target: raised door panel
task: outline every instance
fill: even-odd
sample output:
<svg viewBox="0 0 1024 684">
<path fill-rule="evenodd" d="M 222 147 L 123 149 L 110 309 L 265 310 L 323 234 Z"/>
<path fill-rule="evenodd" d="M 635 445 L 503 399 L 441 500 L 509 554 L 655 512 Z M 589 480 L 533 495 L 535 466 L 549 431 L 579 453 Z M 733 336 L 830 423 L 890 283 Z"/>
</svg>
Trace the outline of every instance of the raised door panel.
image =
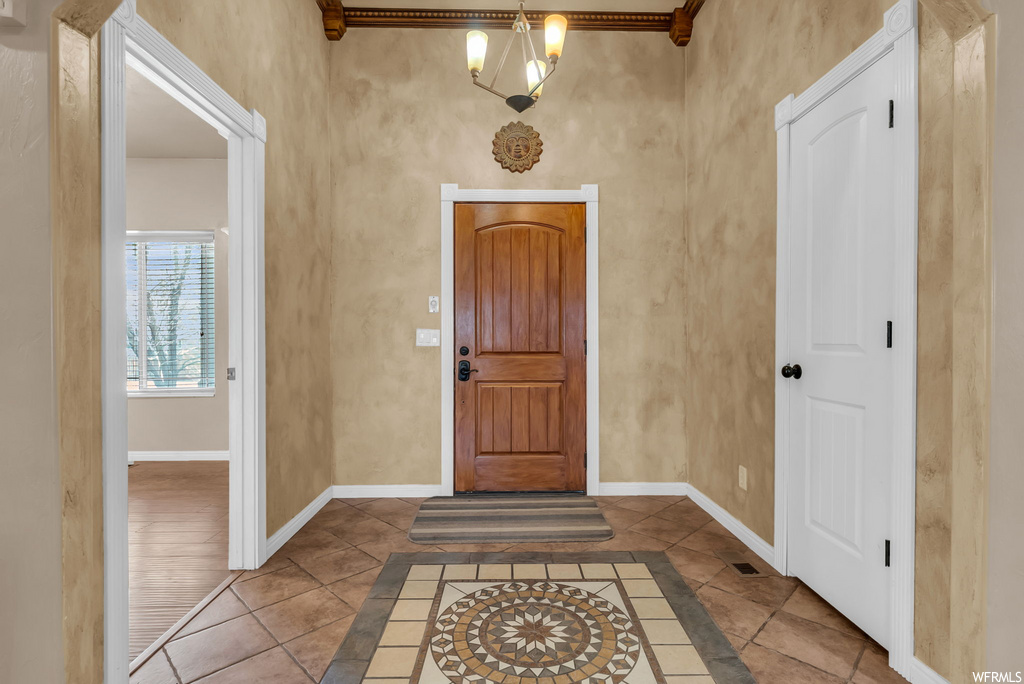
<svg viewBox="0 0 1024 684">
<path fill-rule="evenodd" d="M 503 227 L 476 231 L 475 243 L 477 293 L 476 322 L 477 347 L 480 353 L 504 353 L 557 352 L 561 349 L 561 252 L 563 241 L 561 231 L 532 226 Z"/>
</svg>

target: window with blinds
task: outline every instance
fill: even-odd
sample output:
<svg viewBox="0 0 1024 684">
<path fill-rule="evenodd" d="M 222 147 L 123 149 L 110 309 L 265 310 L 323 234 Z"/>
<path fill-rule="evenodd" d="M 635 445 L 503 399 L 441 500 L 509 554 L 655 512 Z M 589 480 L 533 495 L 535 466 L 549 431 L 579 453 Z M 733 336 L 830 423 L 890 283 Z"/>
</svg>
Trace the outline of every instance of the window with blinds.
<svg viewBox="0 0 1024 684">
<path fill-rule="evenodd" d="M 210 232 L 164 232 L 130 231 L 126 243 L 127 309 L 127 390 L 133 395 L 214 395 L 215 382 L 214 234 Z"/>
</svg>

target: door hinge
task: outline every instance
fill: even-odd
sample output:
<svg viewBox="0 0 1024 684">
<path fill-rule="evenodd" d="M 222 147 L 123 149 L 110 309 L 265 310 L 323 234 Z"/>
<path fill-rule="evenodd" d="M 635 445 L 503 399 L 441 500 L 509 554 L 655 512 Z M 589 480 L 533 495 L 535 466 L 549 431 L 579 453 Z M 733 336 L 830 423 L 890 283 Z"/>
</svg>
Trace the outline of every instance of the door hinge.
<svg viewBox="0 0 1024 684">
<path fill-rule="evenodd" d="M 894 128 L 894 100 L 890 99 L 889 102 L 889 128 L 892 129 Z"/>
<path fill-rule="evenodd" d="M 891 542 L 887 539 L 885 542 L 885 567 L 890 567 L 890 552 Z"/>
<path fill-rule="evenodd" d="M 236 379 L 236 369 L 230 366 L 227 370 L 227 380 L 232 381 Z"/>
<path fill-rule="evenodd" d="M 587 240 L 587 235 L 588 231 L 587 226 L 584 226 L 584 241 L 586 244 Z"/>
<path fill-rule="evenodd" d="M 584 469 L 587 469 L 588 465 L 588 454 L 586 451 L 584 454 Z"/>
<path fill-rule="evenodd" d="M 893 325 L 892 321 L 887 321 L 887 348 L 891 349 L 893 346 Z"/>
<path fill-rule="evenodd" d="M 585 356 L 589 355 L 588 354 L 588 341 L 585 339 L 583 343 Z"/>
</svg>

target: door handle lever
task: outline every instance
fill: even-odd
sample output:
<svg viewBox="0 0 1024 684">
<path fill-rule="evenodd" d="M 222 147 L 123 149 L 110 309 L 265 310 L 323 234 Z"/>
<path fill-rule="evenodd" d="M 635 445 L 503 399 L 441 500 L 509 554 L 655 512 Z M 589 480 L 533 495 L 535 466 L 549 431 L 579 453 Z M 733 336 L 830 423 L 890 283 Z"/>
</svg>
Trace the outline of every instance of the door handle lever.
<svg viewBox="0 0 1024 684">
<path fill-rule="evenodd" d="M 472 372 L 479 372 L 479 369 L 471 369 L 469 360 L 461 360 L 458 365 L 458 380 L 464 382 L 468 381 Z"/>
</svg>

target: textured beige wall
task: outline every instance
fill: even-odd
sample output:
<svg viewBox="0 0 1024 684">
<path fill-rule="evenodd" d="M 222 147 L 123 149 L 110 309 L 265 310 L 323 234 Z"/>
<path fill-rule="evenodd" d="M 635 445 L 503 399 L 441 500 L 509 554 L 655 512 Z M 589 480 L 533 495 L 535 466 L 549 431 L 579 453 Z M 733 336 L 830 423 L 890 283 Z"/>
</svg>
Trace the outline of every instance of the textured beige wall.
<svg viewBox="0 0 1024 684">
<path fill-rule="evenodd" d="M 139 13 L 247 109 L 256 108 L 268 121 L 266 156 L 266 216 L 267 532 L 272 535 L 331 483 L 331 416 L 332 394 L 330 341 L 330 197 L 328 143 L 328 44 L 323 35 L 321 15 L 315 2 L 260 0 L 138 0 Z"/>
<path fill-rule="evenodd" d="M 581 32 L 570 35 L 561 61 L 537 108 L 518 115 L 498 98 L 472 86 L 465 64 L 465 31 L 353 30 L 331 48 L 331 141 L 334 209 L 333 338 L 335 484 L 439 483 L 440 479 L 439 349 L 414 347 L 416 327 L 440 328 L 440 316 L 427 314 L 427 296 L 440 293 L 440 183 L 456 183 L 465 188 L 573 189 L 588 183 L 600 184 L 601 479 L 605 481 L 686 481 L 686 453 L 683 426 L 684 347 L 683 232 L 685 150 L 682 139 L 684 53 L 663 36 Z M 540 131 L 545 147 L 539 165 L 522 175 L 508 173 L 492 159 L 491 142 L 499 127 L 519 119 Z M 492 59 L 496 60 L 503 45 L 493 31 Z"/>
<path fill-rule="evenodd" d="M 0 540 L 0 674 L 1 682 L 34 682 L 54 684 L 63 680 L 61 601 L 61 500 L 55 406 L 51 304 L 48 112 L 48 82 L 49 15 L 58 2 L 47 0 L 30 5 L 28 29 L 0 32 L 0 160 L 0 267 L 0 402 Z"/>
<path fill-rule="evenodd" d="M 687 195 L 686 309 L 687 379 L 685 385 L 691 482 L 769 542 L 773 537 L 774 485 L 774 388 L 776 184 L 776 137 L 773 113 L 775 105 L 789 93 L 800 94 L 882 27 L 882 15 L 892 0 L 763 0 L 753 13 L 744 1 L 719 0 L 707 3 L 697 18 L 693 39 L 687 49 L 686 109 Z M 737 488 L 738 466 L 748 467 L 748 491 Z"/>
<path fill-rule="evenodd" d="M 952 556 L 952 410 L 953 402 L 952 315 L 954 202 L 953 197 L 953 41 L 931 10 L 921 7 L 920 98 L 922 141 L 920 152 L 919 243 L 918 292 L 942 295 L 918 297 L 918 405 L 917 444 L 918 454 L 917 493 L 916 584 L 921 587 L 950 587 Z M 941 673 L 949 673 L 950 591 L 922 591 L 915 594 L 915 647 L 919 657 Z"/>
<path fill-rule="evenodd" d="M 215 235 L 214 258 L 216 395 L 211 397 L 156 397 L 128 398 L 128 451 L 227 451 L 229 408 L 226 374 L 228 349 L 228 261 L 229 237 L 225 230 L 228 226 L 227 187 L 227 159 L 128 159 L 126 222 L 128 230 L 213 230 Z"/>
<path fill-rule="evenodd" d="M 1024 432 L 1021 409 L 1024 404 L 1024 355 L 1020 349 L 1024 334 L 1024 232 L 1020 229 L 1024 210 L 1024 129 L 1021 124 L 1024 110 L 1024 5 L 1017 0 L 992 0 L 988 3 L 997 14 L 998 27 L 993 206 L 993 355 L 992 422 L 990 464 L 987 668 L 998 671 L 1024 671 L 1020 646 L 1024 632 L 1020 622 L 1024 611 L 1024 516 L 1024 460 L 1021 456 Z"/>
<path fill-rule="evenodd" d="M 773 439 L 776 136 L 772 124 L 772 107 L 788 93 L 801 93 L 879 29 L 891 1 L 771 0 L 754 15 L 741 2 L 721 0 L 702 9 L 687 56 L 687 153 L 689 158 L 687 232 L 687 437 L 692 483 L 766 539 L 773 539 L 774 484 Z M 984 582 L 979 570 L 984 544 L 983 466 L 975 467 L 985 450 L 985 403 L 976 396 L 986 388 L 985 347 L 985 148 L 986 66 L 983 40 L 977 40 L 980 12 L 975 0 L 928 0 L 922 12 L 922 128 L 919 308 L 917 655 L 941 673 L 961 673 L 977 657 L 983 634 L 978 625 Z M 735 486 L 739 464 L 749 469 L 747 493 Z M 960 467 L 960 506 L 954 505 L 954 477 Z M 954 124 L 973 134 L 953 136 Z"/>
</svg>

